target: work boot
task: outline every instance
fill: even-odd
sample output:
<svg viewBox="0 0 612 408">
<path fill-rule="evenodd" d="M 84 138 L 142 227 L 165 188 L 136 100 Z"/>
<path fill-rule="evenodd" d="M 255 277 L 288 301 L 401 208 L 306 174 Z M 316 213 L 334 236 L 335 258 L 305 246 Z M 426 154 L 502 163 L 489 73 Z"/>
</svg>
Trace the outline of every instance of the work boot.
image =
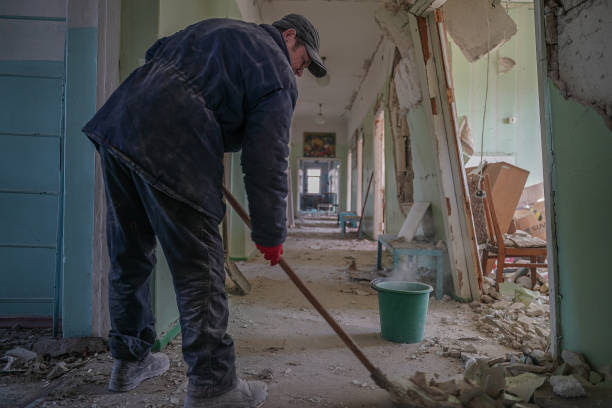
<svg viewBox="0 0 612 408">
<path fill-rule="evenodd" d="M 258 408 L 262 406 L 267 398 L 267 385 L 261 381 L 245 381 L 238 378 L 237 386 L 231 390 L 223 394 L 213 397 L 206 397 L 199 393 L 198 387 L 190 384 L 184 404 L 184 408 Z"/>
<path fill-rule="evenodd" d="M 112 370 L 109 386 L 110 390 L 116 392 L 123 392 L 131 390 L 137 387 L 144 380 L 161 375 L 169 369 L 169 360 L 168 356 L 162 353 L 150 353 L 141 361 L 128 361 L 115 359 Z"/>
</svg>

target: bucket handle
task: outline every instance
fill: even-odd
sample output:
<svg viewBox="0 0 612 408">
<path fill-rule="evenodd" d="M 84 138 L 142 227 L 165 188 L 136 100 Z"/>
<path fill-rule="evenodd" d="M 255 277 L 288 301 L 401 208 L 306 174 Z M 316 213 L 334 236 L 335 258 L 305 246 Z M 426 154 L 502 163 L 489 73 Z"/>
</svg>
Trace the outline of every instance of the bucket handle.
<svg viewBox="0 0 612 408">
<path fill-rule="evenodd" d="M 379 283 L 385 280 L 383 279 L 385 278 L 374 278 L 370 283 L 371 288 L 377 291 L 378 291 L 378 288 L 375 286 Z"/>
</svg>

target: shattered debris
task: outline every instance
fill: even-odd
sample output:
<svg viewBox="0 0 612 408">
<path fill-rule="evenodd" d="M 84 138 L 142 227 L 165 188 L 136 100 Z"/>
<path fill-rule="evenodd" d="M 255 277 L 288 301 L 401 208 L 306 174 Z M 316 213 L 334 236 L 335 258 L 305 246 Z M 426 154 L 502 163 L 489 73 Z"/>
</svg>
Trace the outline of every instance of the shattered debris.
<svg viewBox="0 0 612 408">
<path fill-rule="evenodd" d="M 530 290 L 511 282 L 503 282 L 499 284 L 499 292 L 493 287 L 494 281 L 486 276 L 483 282 L 483 303 L 471 303 L 472 310 L 480 315 L 476 324 L 479 331 L 495 339 L 502 344 L 517 350 L 527 350 L 527 355 L 536 350 L 534 360 L 542 360 L 547 347 L 550 334 L 549 303 L 548 296 L 538 292 Z M 517 274 L 511 278 L 515 278 Z"/>
<path fill-rule="evenodd" d="M 568 375 L 570 376 L 552 376 L 549 380 L 553 388 L 553 392 L 558 395 L 564 398 L 572 398 L 586 396 L 586 392 L 581 383 L 574 376 Z"/>
<path fill-rule="evenodd" d="M 491 407 L 510 407 L 514 408 L 529 407 L 538 407 L 536 391 L 541 388 L 548 380 L 552 388 L 553 393 L 564 398 L 572 398 L 588 396 L 587 387 L 595 387 L 575 371 L 587 371 L 593 373 L 581 354 L 568 351 L 563 351 L 568 359 L 574 363 L 575 370 L 571 375 L 554 375 L 554 364 L 549 364 L 542 366 L 513 362 L 509 361 L 509 356 L 498 358 L 471 358 L 466 365 L 466 369 L 462 376 L 440 383 L 433 378 L 428 381 L 425 373 L 418 372 L 410 378 L 411 387 L 415 386 L 414 392 L 418 395 L 423 395 L 423 400 L 428 402 L 427 407 L 466 407 L 470 408 Z M 548 400 L 551 398 L 544 389 L 541 394 Z M 517 368 L 522 373 L 516 373 Z M 603 378 L 602 373 L 596 373 Z"/>
</svg>

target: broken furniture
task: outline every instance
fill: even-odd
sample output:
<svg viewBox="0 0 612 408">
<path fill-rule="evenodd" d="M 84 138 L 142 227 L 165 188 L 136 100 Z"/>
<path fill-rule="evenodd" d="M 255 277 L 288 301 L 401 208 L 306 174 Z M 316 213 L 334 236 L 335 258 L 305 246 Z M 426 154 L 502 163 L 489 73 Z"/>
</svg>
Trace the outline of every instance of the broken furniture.
<svg viewBox="0 0 612 408">
<path fill-rule="evenodd" d="M 494 163 L 487 163 L 482 170 L 482 176 L 489 176 L 490 184 L 494 199 L 498 225 L 504 234 L 508 231 L 528 177 L 529 171 L 523 169 L 505 162 L 498 162 Z M 478 174 L 479 167 L 473 167 L 467 169 L 472 205 L 477 238 L 479 244 L 484 244 L 487 240 L 487 232 L 485 224 L 486 223 L 481 200 L 474 199 L 474 195 L 479 186 L 480 178 Z"/>
<path fill-rule="evenodd" d="M 530 268 L 532 288 L 536 285 L 537 273 L 536 268 L 547 268 L 547 263 L 538 263 L 538 257 L 546 257 L 546 242 L 534 237 L 526 238 L 519 235 L 515 238 L 511 235 L 504 236 L 501 227 L 498 222 L 496 201 L 490 185 L 489 175 L 485 175 L 481 183 L 482 188 L 485 193 L 483 201 L 489 238 L 489 240 L 483 249 L 481 259 L 483 271 L 485 271 L 489 259 L 497 257 L 496 289 L 499 290 L 499 283 L 503 282 L 503 272 L 505 267 L 521 267 Z M 519 258 L 528 258 L 530 263 L 507 262 L 506 257 Z"/>
<path fill-rule="evenodd" d="M 345 236 L 346 224 L 349 223 L 352 228 L 357 228 L 357 223 L 360 219 L 360 216 L 358 216 L 353 212 L 341 212 L 338 216 L 339 224 L 341 228 L 341 235 L 344 240 Z M 361 238 L 361 231 L 359 231 L 359 238 Z"/>
<path fill-rule="evenodd" d="M 393 269 L 396 269 L 402 256 L 417 257 L 425 256 L 430 258 L 431 262 L 429 264 L 430 269 L 436 270 L 436 282 L 435 295 L 437 299 L 441 299 L 443 295 L 444 263 L 444 248 L 429 242 L 411 241 L 407 241 L 403 238 L 399 238 L 392 234 L 378 235 L 377 270 L 382 269 L 382 252 L 383 246 L 392 253 L 393 261 Z"/>
</svg>

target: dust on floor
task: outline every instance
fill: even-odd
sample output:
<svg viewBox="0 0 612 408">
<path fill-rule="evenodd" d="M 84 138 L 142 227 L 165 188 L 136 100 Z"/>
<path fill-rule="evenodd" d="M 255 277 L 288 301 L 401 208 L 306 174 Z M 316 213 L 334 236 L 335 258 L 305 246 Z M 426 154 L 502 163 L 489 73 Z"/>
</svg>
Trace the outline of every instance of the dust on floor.
<svg viewBox="0 0 612 408">
<path fill-rule="evenodd" d="M 269 267 L 260 255 L 249 261 L 239 263 L 239 267 L 251 282 L 253 289 L 247 296 L 230 296 L 230 318 L 229 331 L 235 340 L 238 373 L 242 378 L 266 380 L 269 388 L 269 397 L 265 407 L 392 407 L 387 392 L 376 387 L 367 372 L 287 278 L 279 267 Z M 348 280 L 347 267 L 354 261 L 360 270 L 373 270 L 376 262 L 376 242 L 355 239 L 355 229 L 342 241 L 339 228 L 332 219 L 304 219 L 289 232 L 284 256 L 323 304 L 364 351 L 369 358 L 388 375 L 407 378 L 421 371 L 440 380 L 452 378 L 465 371 L 461 353 L 497 356 L 514 352 L 477 329 L 478 316 L 468 304 L 431 298 L 424 341 L 419 344 L 395 344 L 381 338 L 376 294 L 366 282 Z M 73 355 L 56 378 L 48 380 L 47 375 L 59 363 L 66 360 L 66 356 L 53 358 L 38 356 L 45 368 L 0 376 L 0 407 L 173 407 L 182 406 L 186 389 L 185 364 L 180 354 L 180 337 L 170 343 L 165 350 L 171 360 L 170 370 L 161 377 L 147 381 L 135 390 L 122 394 L 110 393 L 106 387 L 113 360 L 107 353 Z M 6 329 L 0 333 L 0 356 L 18 344 L 27 349 L 40 337 L 50 333 L 21 329 Z"/>
</svg>

